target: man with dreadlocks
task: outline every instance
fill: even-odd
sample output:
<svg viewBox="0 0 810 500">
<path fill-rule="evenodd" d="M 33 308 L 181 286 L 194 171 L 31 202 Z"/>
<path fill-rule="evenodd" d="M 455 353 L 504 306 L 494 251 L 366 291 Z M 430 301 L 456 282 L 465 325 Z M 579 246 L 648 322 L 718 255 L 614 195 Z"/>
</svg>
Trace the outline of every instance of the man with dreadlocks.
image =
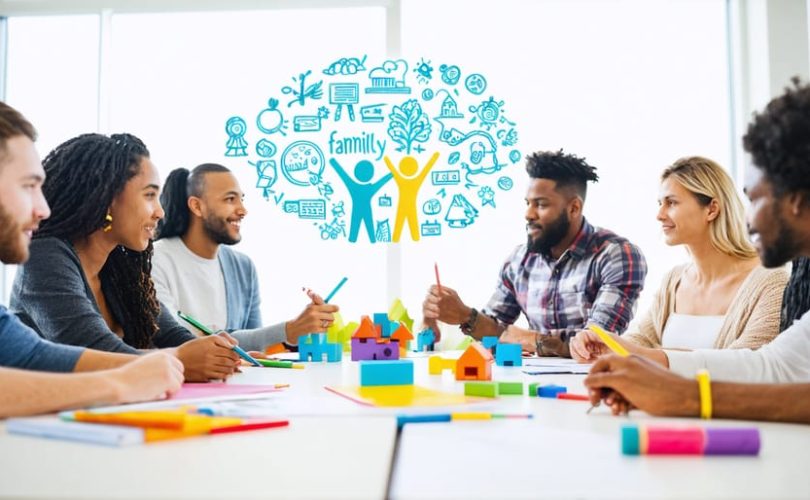
<svg viewBox="0 0 810 500">
<path fill-rule="evenodd" d="M 51 412 L 75 407 L 133 402 L 159 398 L 178 390 L 182 381 L 183 366 L 177 358 L 165 352 L 140 357 L 102 352 L 51 343 L 38 337 L 34 331 L 24 325 L 4 307 L 0 307 L 0 417 Z M 49 216 L 50 211 L 41 191 L 44 174 L 34 143 L 36 133 L 32 125 L 18 112 L 0 101 L 0 261 L 6 264 L 20 264 L 28 258 L 30 238 L 40 222 Z"/>
<path fill-rule="evenodd" d="M 135 354 L 144 349 L 176 347 L 177 357 L 184 363 L 186 380 L 199 381 L 227 378 L 236 370 L 240 360 L 231 348 L 238 342 L 225 334 L 199 339 L 176 322 L 172 316 L 158 301 L 150 274 L 153 238 L 157 222 L 164 214 L 159 202 L 159 175 L 143 142 L 130 134 L 83 134 L 57 146 L 44 160 L 43 167 L 47 177 L 41 188 L 52 210 L 51 217 L 42 223 L 31 244 L 31 258 L 18 271 L 12 290 L 11 307 L 23 320 L 51 341 L 108 351 Z"/>
<path fill-rule="evenodd" d="M 270 345 L 282 343 L 297 344 L 299 336 L 311 333 L 324 332 L 333 321 L 337 306 L 324 303 L 317 295 L 311 294 L 312 300 L 298 317 L 287 322 L 264 326 L 261 318 L 259 284 L 255 266 L 248 256 L 233 250 L 231 246 L 241 241 L 241 223 L 247 212 L 243 202 L 243 193 L 235 176 L 225 166 L 206 162 L 190 171 L 182 167 L 171 171 L 160 198 L 166 215 L 158 225 L 152 273 L 158 298 L 172 311 L 182 311 L 191 315 L 209 328 L 227 330 L 244 349 L 261 351 Z"/>
<path fill-rule="evenodd" d="M 699 350 L 688 352 L 666 351 L 665 369 L 653 362 L 634 355 L 624 358 L 613 355 L 601 358 L 595 364 L 585 382 L 594 405 L 604 399 L 614 413 L 625 413 L 634 407 L 656 415 L 699 416 L 810 423 L 810 314 L 792 306 L 807 300 L 798 295 L 796 303 L 789 297 L 785 300 L 790 312 L 785 318 L 790 325 L 770 343 L 757 350 Z M 810 87 L 794 79 L 792 87 L 770 102 L 762 113 L 756 114 L 743 139 L 744 148 L 751 154 L 753 165 L 748 172 L 745 191 L 751 203 L 748 215 L 749 231 L 764 267 L 778 267 L 797 257 L 810 257 Z M 702 389 L 694 378 L 698 369 L 707 371 L 712 379 L 711 387 Z M 797 278 L 802 271 L 800 266 L 794 271 Z M 801 318 L 793 322 L 792 318 L 800 314 Z M 701 404 L 708 399 L 712 404 Z"/>
<path fill-rule="evenodd" d="M 607 230 L 594 227 L 582 215 L 588 181 L 598 181 L 596 170 L 583 159 L 560 152 L 537 152 L 527 157 L 526 169 L 531 179 L 526 198 L 525 218 L 528 235 L 527 242 L 517 247 L 507 259 L 501 270 L 497 287 L 486 307 L 480 313 L 463 303 L 456 291 L 443 285 L 431 287 L 423 304 L 424 320 L 438 333 L 436 320 L 461 327 L 462 332 L 477 339 L 487 336 L 500 336 L 501 342 L 520 343 L 525 351 L 569 356 L 567 340 L 589 324 L 594 323 L 610 331 L 621 333 L 626 329 L 643 286 L 647 268 L 642 252 L 627 240 Z M 528 319 L 530 331 L 512 325 L 521 313 Z"/>
</svg>

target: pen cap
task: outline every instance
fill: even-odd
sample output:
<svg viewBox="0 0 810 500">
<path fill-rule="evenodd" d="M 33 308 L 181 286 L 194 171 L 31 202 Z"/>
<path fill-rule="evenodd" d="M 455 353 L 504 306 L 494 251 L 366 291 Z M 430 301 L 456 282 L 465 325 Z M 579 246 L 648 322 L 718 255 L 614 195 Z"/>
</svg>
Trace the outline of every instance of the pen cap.
<svg viewBox="0 0 810 500">
<path fill-rule="evenodd" d="M 706 441 L 704 454 L 709 455 L 758 455 L 761 443 L 759 429 L 755 428 L 707 428 L 705 432 L 706 434 Z"/>
</svg>

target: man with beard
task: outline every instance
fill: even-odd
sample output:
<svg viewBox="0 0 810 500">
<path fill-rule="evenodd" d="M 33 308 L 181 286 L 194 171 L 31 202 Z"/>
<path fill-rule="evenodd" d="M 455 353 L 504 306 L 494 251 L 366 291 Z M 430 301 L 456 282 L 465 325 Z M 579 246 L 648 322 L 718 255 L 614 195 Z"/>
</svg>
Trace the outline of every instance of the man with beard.
<svg viewBox="0 0 810 500">
<path fill-rule="evenodd" d="M 0 304 L 0 418 L 11 416 L 51 412 L 69 408 L 108 404 L 118 404 L 160 398 L 179 389 L 183 379 L 183 364 L 167 351 L 139 357 L 133 355 L 109 353 L 52 343 L 41 338 Z M 0 260 L 5 264 L 19 264 L 28 260 L 30 239 L 41 221 L 49 216 L 50 210 L 41 189 L 45 174 L 34 144 L 36 133 L 32 125 L 18 112 L 0 101 Z"/>
<path fill-rule="evenodd" d="M 603 398 L 616 415 L 637 408 L 658 415 L 716 417 L 810 423 L 810 313 L 806 312 L 770 343 L 758 350 L 697 350 L 688 352 L 666 351 L 660 361 L 669 371 L 657 363 L 634 356 L 623 358 L 614 355 L 600 358 L 585 381 L 593 404 L 598 404 Z M 794 79 L 794 86 L 768 104 L 764 112 L 755 116 L 743 139 L 744 148 L 750 153 L 753 163 L 747 174 L 745 191 L 751 203 L 748 215 L 749 233 L 765 267 L 778 267 L 799 256 L 810 257 L 810 87 Z M 693 378 L 698 370 L 707 370 L 713 382 L 702 387 Z"/>
<path fill-rule="evenodd" d="M 526 198 L 526 212 L 527 242 L 512 252 L 501 269 L 499 283 L 487 306 L 480 312 L 463 303 L 456 291 L 443 285 L 431 287 L 423 304 L 425 324 L 430 325 L 438 335 L 436 320 L 461 327 L 462 332 L 477 339 L 487 336 L 500 336 L 500 342 L 520 343 L 525 351 L 568 356 L 567 341 L 576 331 L 594 323 L 610 331 L 620 333 L 625 330 L 632 316 L 635 302 L 641 292 L 646 274 L 646 263 L 640 250 L 628 241 L 607 230 L 594 227 L 583 216 L 583 207 L 587 192 L 587 182 L 598 180 L 596 169 L 574 155 L 560 152 L 538 152 L 527 157 L 526 169 L 531 179 Z M 527 317 L 530 331 L 512 325 L 521 313 Z"/>
<path fill-rule="evenodd" d="M 154 250 L 152 274 L 158 298 L 169 310 L 187 313 L 211 329 L 228 331 L 244 349 L 259 351 L 270 345 L 281 343 L 296 344 L 301 335 L 326 331 L 334 319 L 338 306 L 323 303 L 319 296 L 310 293 L 311 302 L 298 317 L 286 322 L 264 327 L 261 318 L 258 279 L 253 262 L 245 255 L 230 248 L 241 240 L 240 225 L 247 212 L 243 202 L 244 195 L 235 176 L 223 165 L 207 163 L 197 166 L 191 171 L 180 167 L 170 173 L 160 199 L 166 215 L 159 223 Z"/>
</svg>

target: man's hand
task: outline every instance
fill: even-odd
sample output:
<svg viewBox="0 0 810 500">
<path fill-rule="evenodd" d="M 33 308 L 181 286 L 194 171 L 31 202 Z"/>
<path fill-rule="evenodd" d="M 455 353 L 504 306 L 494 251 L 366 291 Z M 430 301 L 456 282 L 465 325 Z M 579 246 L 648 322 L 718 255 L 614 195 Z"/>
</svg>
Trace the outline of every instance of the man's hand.
<svg viewBox="0 0 810 500">
<path fill-rule="evenodd" d="M 670 416 L 698 416 L 700 407 L 697 382 L 676 375 L 656 363 L 635 355 L 624 357 L 616 355 L 608 355 L 598 359 L 584 381 L 593 405 L 598 405 L 603 398 L 615 414 L 623 414 L 634 406 L 653 415 Z"/>
<path fill-rule="evenodd" d="M 334 321 L 334 315 L 339 309 L 338 305 L 326 304 L 321 297 L 310 290 L 306 290 L 311 301 L 297 317 L 286 324 L 286 330 L 287 342 L 294 345 L 298 343 L 300 337 L 312 333 L 324 333 Z"/>
<path fill-rule="evenodd" d="M 423 303 L 423 317 L 427 320 L 438 320 L 448 324 L 457 325 L 465 322 L 469 318 L 471 311 L 461 300 L 456 291 L 443 285 L 440 292 L 436 285 L 432 285 L 429 289 L 426 297 Z"/>
<path fill-rule="evenodd" d="M 219 334 L 188 341 L 177 348 L 177 356 L 182 362 L 185 368 L 185 376 L 187 381 L 194 382 L 203 382 L 213 379 L 225 379 L 234 373 L 240 365 L 240 357 L 231 349 L 239 343 L 227 333 L 219 333 Z"/>
<path fill-rule="evenodd" d="M 164 399 L 178 391 L 182 385 L 184 368 L 182 362 L 175 356 L 168 352 L 158 351 L 140 357 L 122 366 L 111 371 L 111 378 L 119 388 L 117 399 L 119 403 L 128 403 Z"/>
<path fill-rule="evenodd" d="M 523 352 L 526 353 L 536 353 L 536 347 L 537 333 L 532 331 L 528 330 L 512 325 L 509 325 L 499 338 L 499 342 L 503 343 L 520 344 Z"/>
</svg>

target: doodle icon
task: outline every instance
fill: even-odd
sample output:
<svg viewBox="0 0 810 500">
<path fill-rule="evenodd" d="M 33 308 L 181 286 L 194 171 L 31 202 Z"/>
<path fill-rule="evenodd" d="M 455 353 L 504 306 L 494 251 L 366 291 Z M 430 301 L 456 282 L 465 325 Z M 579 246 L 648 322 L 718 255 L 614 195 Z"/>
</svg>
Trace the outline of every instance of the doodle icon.
<svg viewBox="0 0 810 500">
<path fill-rule="evenodd" d="M 486 89 L 487 85 L 486 79 L 482 75 L 478 74 L 470 74 L 465 80 L 465 88 L 471 93 L 475 95 L 479 95 L 483 93 Z"/>
<path fill-rule="evenodd" d="M 248 143 L 244 138 L 247 128 L 245 121 L 241 117 L 235 116 L 229 119 L 226 124 L 226 133 L 228 134 L 229 138 L 226 145 L 227 149 L 225 156 L 236 157 L 247 156 L 246 150 Z"/>
<path fill-rule="evenodd" d="M 296 141 L 288 146 L 282 154 L 281 161 L 281 169 L 284 176 L 289 182 L 297 186 L 305 187 L 309 185 L 315 185 L 319 184 L 324 167 L 324 157 L 322 152 L 317 145 L 309 141 Z"/>
</svg>

